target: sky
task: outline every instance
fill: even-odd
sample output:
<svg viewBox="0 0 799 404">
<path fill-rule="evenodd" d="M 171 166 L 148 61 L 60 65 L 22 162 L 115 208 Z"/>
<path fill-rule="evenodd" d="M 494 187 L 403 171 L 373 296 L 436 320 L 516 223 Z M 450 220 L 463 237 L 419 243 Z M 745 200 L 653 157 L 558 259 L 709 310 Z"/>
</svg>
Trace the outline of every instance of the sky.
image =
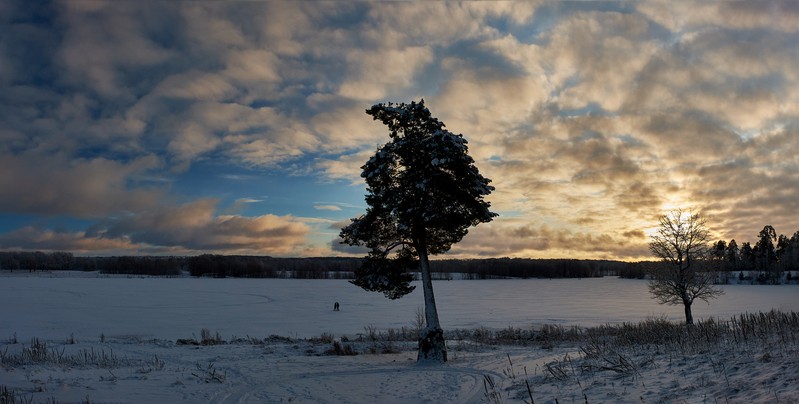
<svg viewBox="0 0 799 404">
<path fill-rule="evenodd" d="M 142 1 L 11 1 L 0 2 L 0 250 L 70 251 L 77 255 L 145 255 L 246 254 L 294 257 L 359 254 L 337 241 L 339 229 L 366 211 L 361 167 L 388 138 L 388 130 L 364 112 L 375 103 L 423 101 L 451 132 L 463 134 L 476 165 L 496 189 L 487 199 L 499 217 L 475 228 L 445 256 L 453 258 L 510 257 L 638 260 L 653 258 L 646 247 L 659 216 L 677 207 L 704 215 L 713 240 L 754 241 L 765 224 L 790 237 L 799 226 L 799 2 L 747 1 L 725 2 L 598 2 Z"/>
</svg>

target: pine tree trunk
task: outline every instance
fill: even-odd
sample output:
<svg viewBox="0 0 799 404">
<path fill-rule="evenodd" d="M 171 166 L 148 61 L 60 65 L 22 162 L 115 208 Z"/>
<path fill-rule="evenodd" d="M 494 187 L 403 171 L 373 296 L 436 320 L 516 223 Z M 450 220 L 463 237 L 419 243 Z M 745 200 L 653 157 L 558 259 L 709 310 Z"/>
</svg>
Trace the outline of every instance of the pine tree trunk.
<svg viewBox="0 0 799 404">
<path fill-rule="evenodd" d="M 447 354 L 443 331 L 440 326 L 434 295 L 426 245 L 423 240 L 416 243 L 420 261 L 420 267 L 422 278 L 422 284 L 425 302 L 425 313 L 426 327 L 420 330 L 419 341 L 419 349 L 417 358 L 417 362 L 443 363 L 447 361 Z"/>
</svg>

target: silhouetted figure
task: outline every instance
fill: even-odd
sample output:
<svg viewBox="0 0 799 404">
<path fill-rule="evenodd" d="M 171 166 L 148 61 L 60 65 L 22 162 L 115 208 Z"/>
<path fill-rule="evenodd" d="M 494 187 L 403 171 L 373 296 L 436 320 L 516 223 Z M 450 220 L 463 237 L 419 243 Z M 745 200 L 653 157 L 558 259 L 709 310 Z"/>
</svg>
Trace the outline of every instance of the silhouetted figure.
<svg viewBox="0 0 799 404">
<path fill-rule="evenodd" d="M 335 302 L 334 305 L 334 311 L 339 311 L 340 307 L 340 306 L 339 302 Z"/>
</svg>

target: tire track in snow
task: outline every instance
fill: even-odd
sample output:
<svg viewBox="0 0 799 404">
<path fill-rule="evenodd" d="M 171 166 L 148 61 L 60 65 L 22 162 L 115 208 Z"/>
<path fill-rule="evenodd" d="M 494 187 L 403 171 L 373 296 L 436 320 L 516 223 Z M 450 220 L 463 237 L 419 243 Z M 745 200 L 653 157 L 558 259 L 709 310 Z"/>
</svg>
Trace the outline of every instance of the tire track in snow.
<svg viewBox="0 0 799 404">
<path fill-rule="evenodd" d="M 277 402 L 288 401 L 299 403 L 308 402 L 321 403 L 366 402 L 396 403 L 419 402 L 454 402 L 465 403 L 480 402 L 483 387 L 482 382 L 484 375 L 489 374 L 497 378 L 502 375 L 479 369 L 457 368 L 447 368 L 437 369 L 430 367 L 411 369 L 366 369 L 350 371 L 334 371 L 291 375 L 258 383 L 248 382 L 243 386 L 222 392 L 210 399 L 210 403 L 228 404 L 233 403 Z M 418 383 L 429 384 L 430 396 L 424 397 L 407 395 L 419 391 Z"/>
<path fill-rule="evenodd" d="M 501 386 L 503 395 L 513 383 L 507 374 L 510 366 L 505 352 L 495 351 L 490 353 L 466 354 L 460 353 L 459 357 L 442 366 L 429 366 L 393 361 L 382 356 L 364 357 L 366 362 L 357 363 L 346 359 L 328 360 L 320 356 L 321 363 L 316 366 L 297 363 L 275 363 L 269 374 L 257 374 L 257 369 L 239 369 L 236 384 L 216 392 L 207 401 L 220 404 L 270 402 L 316 403 L 369 402 L 392 403 L 481 403 L 485 401 L 484 377 L 489 376 Z M 532 377 L 534 368 L 541 371 L 546 363 L 562 358 L 567 351 L 548 352 L 542 357 L 540 350 L 533 348 L 510 348 L 513 368 L 518 382 L 524 379 L 524 366 Z M 405 352 L 401 357 L 407 357 L 414 354 Z M 425 397 L 417 394 L 421 391 L 426 392 Z"/>
</svg>

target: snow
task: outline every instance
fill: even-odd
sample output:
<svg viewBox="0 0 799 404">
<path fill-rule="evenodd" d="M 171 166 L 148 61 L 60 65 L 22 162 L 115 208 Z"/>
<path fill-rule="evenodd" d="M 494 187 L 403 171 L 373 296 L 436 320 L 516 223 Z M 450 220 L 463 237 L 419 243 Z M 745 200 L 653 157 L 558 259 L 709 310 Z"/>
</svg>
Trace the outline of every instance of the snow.
<svg viewBox="0 0 799 404">
<path fill-rule="evenodd" d="M 520 402 L 527 394 L 524 380 L 530 381 L 536 402 L 584 402 L 584 394 L 593 402 L 727 402 L 799 401 L 799 345 L 794 341 L 687 352 L 621 351 L 621 355 L 640 365 L 630 375 L 613 372 L 576 373 L 562 379 L 545 378 L 547 366 L 568 364 L 577 368 L 587 363 L 576 343 L 545 346 L 541 344 L 489 346 L 462 340 L 449 340 L 450 361 L 442 366 L 417 366 L 414 342 L 370 343 L 368 333 L 411 327 L 423 301 L 420 289 L 395 302 L 340 280 L 211 279 L 102 276 L 95 273 L 12 274 L 0 272 L 0 356 L 12 357 L 31 347 L 35 337 L 65 358 L 100 352 L 116 359 L 114 366 L 98 366 L 85 363 L 48 363 L 4 364 L 0 369 L 0 385 L 36 402 L 219 402 L 295 402 L 476 403 L 490 401 L 486 393 L 486 375 L 495 383 L 499 401 Z M 436 281 L 434 285 L 442 327 L 447 331 L 484 328 L 497 330 L 513 327 L 528 330 L 547 324 L 589 326 L 664 318 L 677 322 L 682 321 L 682 307 L 657 305 L 648 295 L 645 281 L 604 278 L 597 279 Z M 725 295 L 707 304 L 698 300 L 693 306 L 696 320 L 713 317 L 724 320 L 743 312 L 799 311 L 798 286 L 724 285 Z M 177 345 L 177 339 L 200 339 L 200 329 L 206 329 L 228 343 L 217 345 Z M 361 350 L 358 356 L 327 355 L 332 338 Z M 341 311 L 333 312 L 335 301 L 341 302 Z M 363 342 L 353 342 L 360 336 L 368 335 Z"/>
</svg>

